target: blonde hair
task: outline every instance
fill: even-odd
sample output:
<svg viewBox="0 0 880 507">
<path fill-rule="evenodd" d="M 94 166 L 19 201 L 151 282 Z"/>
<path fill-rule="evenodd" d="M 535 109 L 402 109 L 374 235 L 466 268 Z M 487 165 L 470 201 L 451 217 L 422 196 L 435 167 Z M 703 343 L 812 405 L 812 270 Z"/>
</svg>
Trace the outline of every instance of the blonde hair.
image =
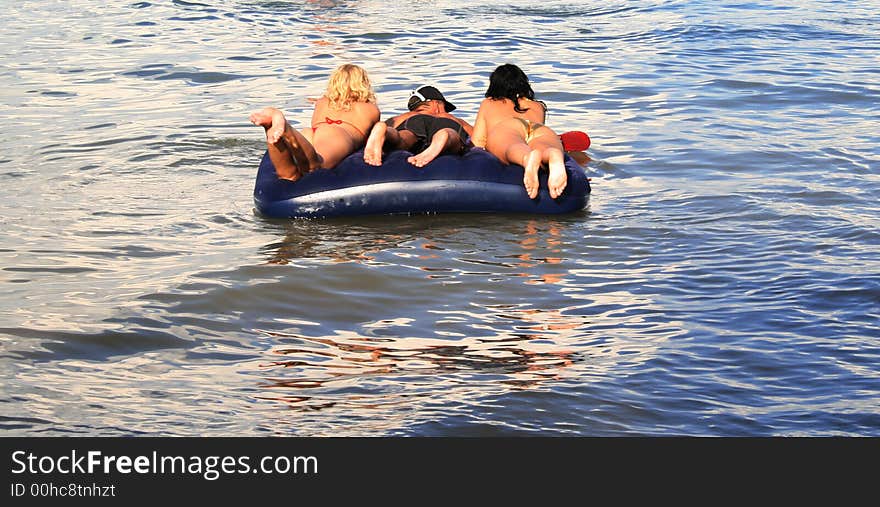
<svg viewBox="0 0 880 507">
<path fill-rule="evenodd" d="M 345 64 L 338 67 L 330 77 L 325 95 L 329 102 L 330 107 L 337 110 L 350 110 L 352 102 L 364 102 L 375 103 L 376 99 L 369 77 L 364 69 L 354 64 Z"/>
</svg>

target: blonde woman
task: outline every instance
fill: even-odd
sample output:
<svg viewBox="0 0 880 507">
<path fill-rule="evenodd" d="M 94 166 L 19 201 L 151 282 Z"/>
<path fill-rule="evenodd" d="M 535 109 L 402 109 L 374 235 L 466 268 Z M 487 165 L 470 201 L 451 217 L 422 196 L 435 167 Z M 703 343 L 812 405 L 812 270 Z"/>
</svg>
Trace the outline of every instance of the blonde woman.
<svg viewBox="0 0 880 507">
<path fill-rule="evenodd" d="M 485 149 L 507 164 L 518 164 L 524 167 L 524 186 L 530 198 L 537 197 L 539 189 L 538 171 L 543 163 L 549 168 L 548 186 L 549 194 L 554 199 L 562 194 L 567 183 L 562 143 L 556 133 L 545 125 L 546 105 L 541 101 L 537 100 L 526 75 L 520 68 L 512 64 L 504 64 L 495 69 L 491 75 L 489 87 L 479 108 L 475 122 L 473 140 L 474 145 Z"/>
<path fill-rule="evenodd" d="M 326 92 L 315 104 L 310 127 L 297 131 L 290 126 L 280 110 L 270 107 L 251 114 L 249 119 L 253 123 L 264 128 L 266 132 L 268 152 L 279 178 L 293 181 L 318 168 L 332 168 L 365 144 L 366 134 L 380 118 L 380 112 L 376 104 L 376 98 L 366 71 L 357 65 L 345 64 L 337 68 L 330 76 Z"/>
</svg>

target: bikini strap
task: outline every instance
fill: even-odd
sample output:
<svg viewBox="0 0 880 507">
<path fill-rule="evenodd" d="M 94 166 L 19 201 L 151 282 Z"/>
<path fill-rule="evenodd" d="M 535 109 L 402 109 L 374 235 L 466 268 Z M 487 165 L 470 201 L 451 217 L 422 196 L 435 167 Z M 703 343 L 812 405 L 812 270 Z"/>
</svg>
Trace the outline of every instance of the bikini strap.
<svg viewBox="0 0 880 507">
<path fill-rule="evenodd" d="M 366 134 L 362 130 L 352 123 L 347 121 L 333 119 L 328 116 L 325 116 L 325 121 L 317 123 L 312 128 L 314 133 L 318 126 L 323 124 L 334 125 L 341 125 L 344 123 L 349 125 L 359 132 L 359 133 L 366 138 Z"/>
</svg>

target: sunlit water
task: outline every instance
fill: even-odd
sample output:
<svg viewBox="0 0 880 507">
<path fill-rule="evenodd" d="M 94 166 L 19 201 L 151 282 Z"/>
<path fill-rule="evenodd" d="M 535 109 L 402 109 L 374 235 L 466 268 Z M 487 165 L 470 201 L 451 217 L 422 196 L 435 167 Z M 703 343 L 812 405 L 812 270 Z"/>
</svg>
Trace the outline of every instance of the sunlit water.
<svg viewBox="0 0 880 507">
<path fill-rule="evenodd" d="M 880 3 L 827 1 L 715 2 L 698 1 L 522 2 L 505 1 L 89 2 L 80 0 L 4 2 L 0 72 L 0 325 L 1 425 L 6 435 L 812 435 L 880 435 L 880 35 Z M 411 88 L 435 83 L 471 122 L 494 66 L 516 62 L 530 75 L 538 96 L 549 104 L 549 126 L 589 131 L 593 193 L 586 211 L 563 216 L 447 215 L 280 221 L 255 216 L 251 192 L 265 137 L 246 115 L 264 105 L 279 105 L 301 126 L 333 67 L 350 61 L 368 68 L 385 118 L 401 111 Z"/>
</svg>

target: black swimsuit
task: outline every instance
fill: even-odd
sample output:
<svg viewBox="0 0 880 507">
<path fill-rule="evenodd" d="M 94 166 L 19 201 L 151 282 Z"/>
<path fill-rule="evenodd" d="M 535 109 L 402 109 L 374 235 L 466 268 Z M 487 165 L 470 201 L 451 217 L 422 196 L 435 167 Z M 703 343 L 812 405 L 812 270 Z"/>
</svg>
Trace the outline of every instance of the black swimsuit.
<svg viewBox="0 0 880 507">
<path fill-rule="evenodd" d="M 418 114 L 410 117 L 395 128 L 399 131 L 404 130 L 409 131 L 415 135 L 418 140 L 412 149 L 412 153 L 418 153 L 424 150 L 430 143 L 435 133 L 445 128 L 449 128 L 457 132 L 465 145 L 468 143 L 469 137 L 463 126 L 459 123 L 451 119 L 443 117 L 439 117 L 423 114 Z"/>
</svg>

